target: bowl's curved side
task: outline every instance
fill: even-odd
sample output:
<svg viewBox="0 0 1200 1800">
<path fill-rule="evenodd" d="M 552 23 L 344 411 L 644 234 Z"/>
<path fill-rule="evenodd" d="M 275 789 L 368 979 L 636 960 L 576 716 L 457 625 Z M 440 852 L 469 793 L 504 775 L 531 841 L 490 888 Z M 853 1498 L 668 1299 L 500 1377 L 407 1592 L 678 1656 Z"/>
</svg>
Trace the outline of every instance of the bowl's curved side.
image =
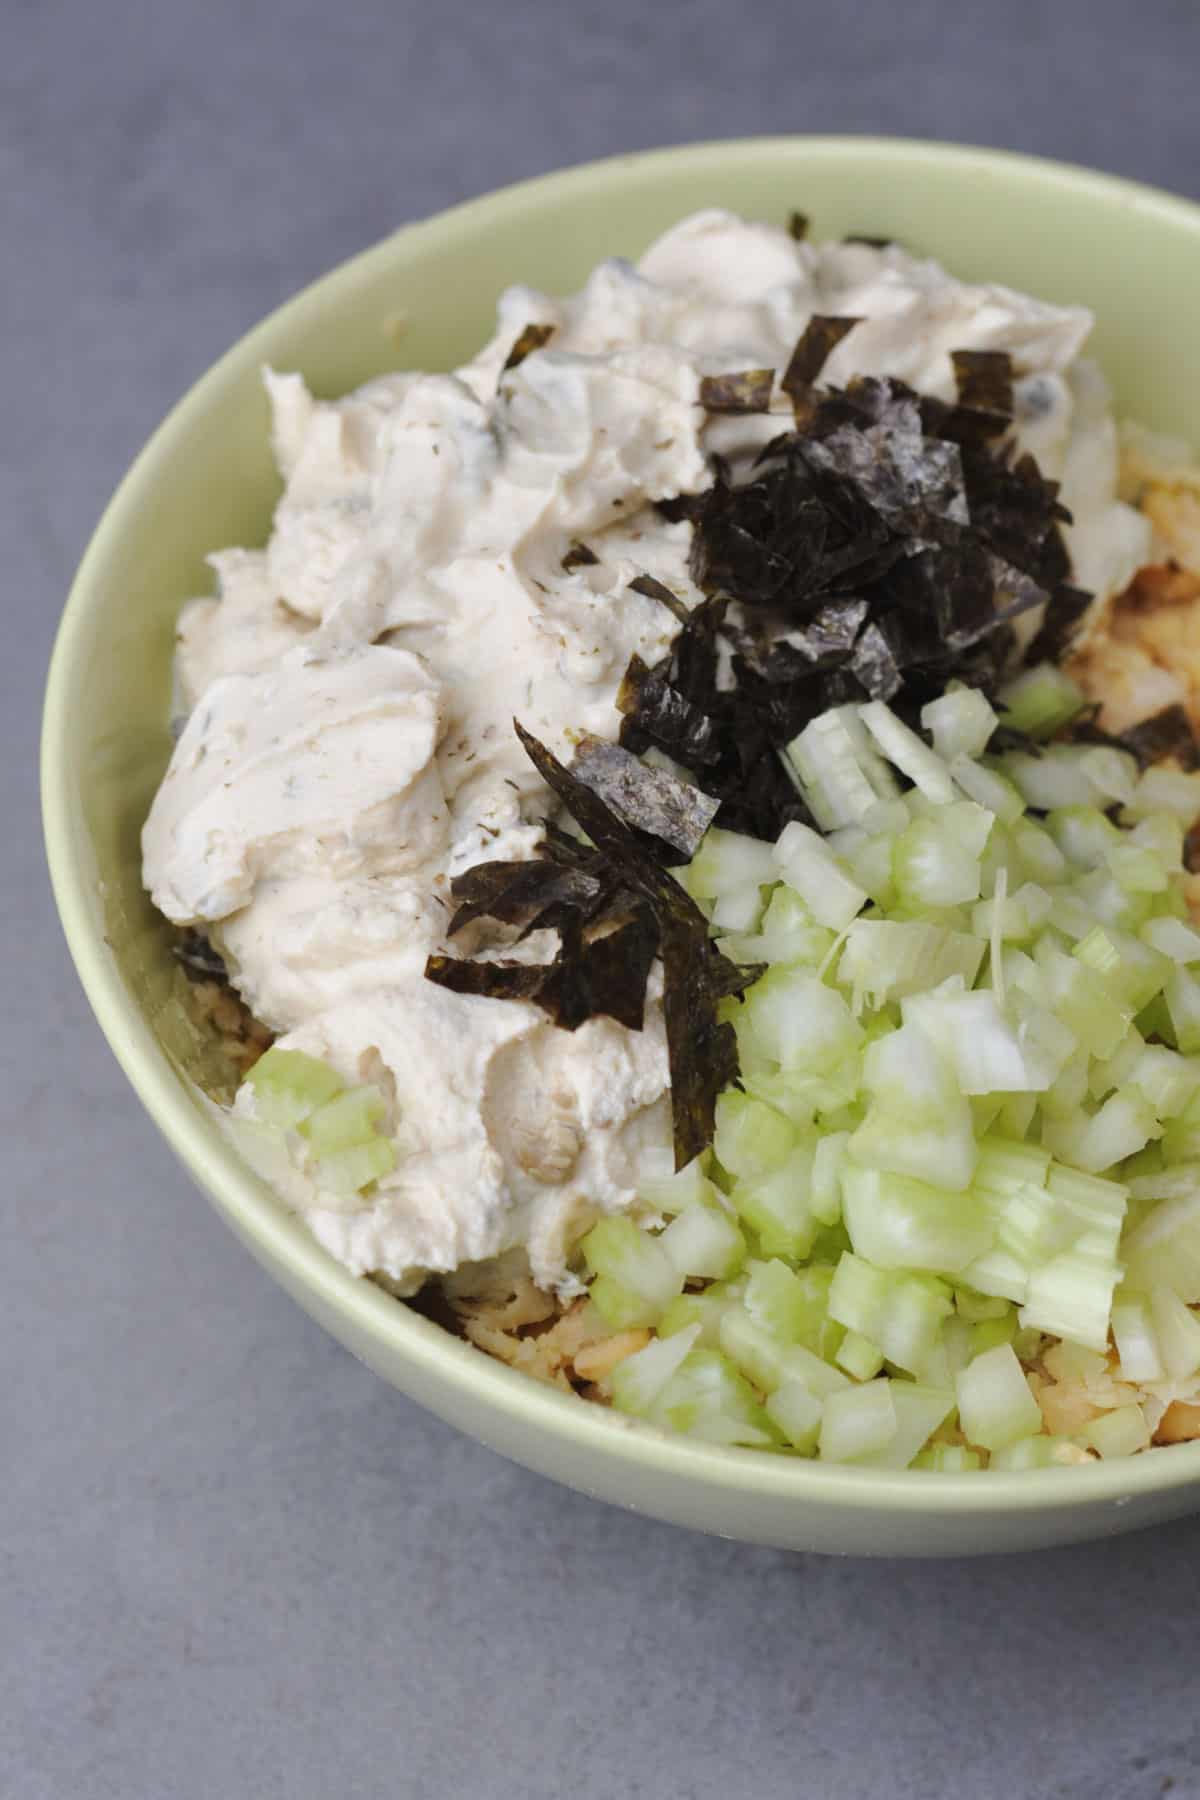
<svg viewBox="0 0 1200 1800">
<path fill-rule="evenodd" d="M 48 678 L 41 757 L 48 861 L 66 936 L 93 1008 L 118 1058 L 157 1124 L 246 1245 L 316 1319 L 397 1387 L 516 1460 L 609 1500 L 708 1531 L 796 1548 L 933 1555 L 1018 1547 L 1104 1534 L 1200 1507 L 1200 1445 L 1091 1468 L 970 1478 L 830 1468 L 662 1437 L 495 1364 L 335 1265 L 237 1156 L 191 1081 L 203 1052 L 179 1002 L 165 934 L 140 886 L 139 827 L 169 752 L 166 712 L 174 618 L 181 600 L 208 587 L 202 556 L 223 543 L 262 541 L 277 491 L 258 376 L 262 362 L 300 368 L 318 393 L 337 394 L 392 366 L 453 367 L 490 331 L 495 296 L 514 275 L 553 291 L 575 288 L 602 254 L 633 254 L 677 217 L 708 203 L 778 219 L 799 203 L 822 235 L 853 229 L 885 232 L 931 252 L 974 279 L 996 274 L 1053 299 L 1088 298 L 1102 318 L 1096 341 L 1123 405 L 1159 428 L 1182 433 L 1200 408 L 1200 342 L 1191 331 L 1188 298 L 1200 276 L 1200 211 L 1179 200 L 1109 178 L 1005 154 L 875 140 L 787 139 L 711 145 L 610 160 L 525 184 L 408 228 L 315 284 L 252 331 L 178 405 L 133 465 L 98 526 L 67 603 Z M 1157 341 L 1179 346 L 1171 359 L 1146 360 L 1145 345 Z"/>
</svg>

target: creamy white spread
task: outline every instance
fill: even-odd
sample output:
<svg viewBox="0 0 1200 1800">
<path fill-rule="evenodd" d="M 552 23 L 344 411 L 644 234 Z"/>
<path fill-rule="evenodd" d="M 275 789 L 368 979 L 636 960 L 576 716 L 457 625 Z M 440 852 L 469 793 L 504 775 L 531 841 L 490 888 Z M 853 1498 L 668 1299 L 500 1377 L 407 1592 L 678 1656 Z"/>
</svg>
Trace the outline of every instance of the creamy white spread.
<svg viewBox="0 0 1200 1800">
<path fill-rule="evenodd" d="M 266 550 L 228 550 L 213 558 L 219 594 L 189 603 L 178 622 L 177 690 L 186 721 L 143 833 L 145 882 L 169 919 L 210 930 L 249 1006 L 291 1046 L 328 1059 L 348 1081 L 376 1080 L 387 1096 L 398 1167 L 365 1195 L 347 1203 L 293 1170 L 281 1183 L 320 1241 L 355 1272 L 380 1271 L 402 1287 L 523 1243 L 538 1281 L 568 1290 L 570 1245 L 596 1213 L 635 1207 L 638 1159 L 671 1141 L 666 1052 L 656 987 L 640 1034 L 601 1017 L 568 1034 L 531 1005 L 456 995 L 423 979 L 429 951 L 478 947 L 481 928 L 446 946 L 450 877 L 481 859 L 531 856 L 551 800 L 511 730 L 514 716 L 566 759 L 578 734 L 617 735 L 616 688 L 632 653 L 654 662 L 670 645 L 673 615 L 628 584 L 650 573 L 692 604 L 699 598 L 686 571 L 690 526 L 664 522 L 649 502 L 709 485 L 709 452 L 739 458 L 786 426 L 786 416 L 708 418 L 697 399 L 703 375 L 783 364 L 813 313 L 860 317 L 824 365 L 824 382 L 884 374 L 952 400 L 954 349 L 1008 350 L 1017 373 L 1015 438 L 1063 488 L 1076 581 L 1106 601 L 1147 557 L 1147 524 L 1117 497 L 1117 441 L 1102 375 L 1080 356 L 1091 317 L 994 286 L 969 286 L 896 247 L 797 243 L 781 230 L 711 210 L 682 222 L 633 264 L 605 261 L 570 300 L 515 287 L 502 296 L 494 339 L 454 375 L 392 374 L 335 403 L 312 398 L 298 375 L 265 374 L 283 490 Z M 549 344 L 505 372 L 512 342 L 531 321 L 556 327 Z M 504 954 L 547 961 L 554 945 L 543 932 Z M 563 553 L 583 539 L 599 560 L 564 572 Z M 253 1115 L 248 1088 L 235 1109 Z"/>
</svg>

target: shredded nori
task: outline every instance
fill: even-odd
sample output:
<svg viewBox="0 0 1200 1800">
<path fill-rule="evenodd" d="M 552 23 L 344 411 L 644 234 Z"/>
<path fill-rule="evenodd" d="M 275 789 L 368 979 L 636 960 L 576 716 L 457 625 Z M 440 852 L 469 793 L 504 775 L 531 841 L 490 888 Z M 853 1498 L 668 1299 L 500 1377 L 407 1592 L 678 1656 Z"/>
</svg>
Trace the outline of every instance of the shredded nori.
<svg viewBox="0 0 1200 1800">
<path fill-rule="evenodd" d="M 691 608 L 665 584 L 652 576 L 642 575 L 629 582 L 630 590 L 659 602 L 666 607 L 681 624 L 687 621 Z"/>
<path fill-rule="evenodd" d="M 1175 702 L 1117 735 L 1106 731 L 1095 722 L 1100 706 L 1094 706 L 1074 720 L 1063 735 L 1073 741 L 1114 747 L 1133 754 L 1142 769 L 1170 758 L 1185 770 L 1194 771 L 1200 764 L 1200 746 L 1187 709 Z"/>
<path fill-rule="evenodd" d="M 569 572 L 578 567 L 597 565 L 600 559 L 588 545 L 576 540 L 571 543 L 561 560 L 561 567 L 564 572 Z"/>
<path fill-rule="evenodd" d="M 774 369 L 760 368 L 701 378 L 699 398 L 701 404 L 710 413 L 754 414 L 768 412 L 775 378 Z"/>
<path fill-rule="evenodd" d="M 663 957 L 664 1007 L 671 1083 L 676 1167 L 682 1167 L 711 1143 L 717 1095 L 738 1075 L 736 1040 L 732 1026 L 720 1017 L 721 1000 L 741 994 L 762 971 L 758 966 L 742 967 L 725 958 L 710 936 L 706 916 L 659 860 L 665 822 L 662 809 L 645 796 L 660 791 L 663 772 L 640 764 L 645 793 L 631 800 L 635 777 L 623 768 L 619 809 L 589 780 L 586 747 L 581 770 L 571 770 L 514 720 L 516 733 L 539 773 L 591 844 L 584 844 L 552 826 L 541 857 L 526 864 L 476 866 L 452 885 L 460 906 L 451 931 L 485 912 L 505 923 L 557 926 L 561 945 L 552 963 L 532 965 L 500 960 L 469 961 L 438 954 L 427 959 L 426 977 L 456 992 L 533 1001 L 564 1029 L 575 1029 L 592 1015 L 605 1014 L 636 1030 L 642 1026 L 647 976 L 655 954 Z M 695 843 L 698 818 L 680 819 L 677 795 L 672 795 L 670 827 Z M 629 819 L 630 810 L 642 821 L 657 820 L 651 835 Z M 575 884 L 558 879 L 564 870 L 585 878 Z M 544 884 L 545 901 L 539 906 L 539 881 Z"/>
<path fill-rule="evenodd" d="M 795 347 L 780 382 L 782 390 L 789 395 L 797 409 L 805 402 L 827 359 L 837 345 L 860 320 L 854 317 L 839 317 L 813 314 Z"/>
<path fill-rule="evenodd" d="M 579 743 L 570 772 L 601 797 L 625 824 L 644 835 L 662 862 L 686 862 L 695 854 L 718 809 L 719 801 L 665 770 L 647 764 L 620 746 L 592 736 Z"/>
<path fill-rule="evenodd" d="M 172 946 L 172 952 L 192 980 L 213 980 L 224 985 L 229 985 L 228 971 L 224 959 L 204 934 L 193 928 L 185 928 Z"/>
<path fill-rule="evenodd" d="M 1045 608 L 1038 642 L 1068 631 L 1089 600 L 1066 581 L 1071 568 L 1059 527 L 1070 517 L 1032 459 L 995 440 L 1011 414 L 1011 364 L 1006 354 L 963 352 L 955 358 L 958 404 L 923 398 L 897 379 L 859 378 L 841 389 L 812 387 L 828 352 L 854 321 L 811 320 L 792 358 L 799 424 L 766 445 L 748 481 L 735 485 L 721 469 L 709 490 L 660 502 L 662 514 L 694 524 L 689 571 L 707 599 L 689 613 L 668 654 L 652 667 L 634 657 L 617 700 L 624 717 L 620 742 L 637 753 L 655 745 L 691 772 L 702 788 L 720 801 L 719 825 L 772 840 L 790 819 L 809 817 L 779 752 L 813 716 L 833 705 L 882 698 L 917 728 L 921 707 L 955 678 L 993 693 L 1015 659 L 1014 620 L 1035 608 Z"/>
<path fill-rule="evenodd" d="M 807 236 L 810 223 L 809 216 L 799 210 L 791 210 L 788 215 L 787 228 L 790 235 L 797 242 L 803 241 Z"/>
<path fill-rule="evenodd" d="M 501 372 L 506 373 L 518 367 L 528 355 L 544 346 L 553 335 L 556 328 L 553 324 L 531 322 L 525 326 L 512 345 Z"/>
</svg>

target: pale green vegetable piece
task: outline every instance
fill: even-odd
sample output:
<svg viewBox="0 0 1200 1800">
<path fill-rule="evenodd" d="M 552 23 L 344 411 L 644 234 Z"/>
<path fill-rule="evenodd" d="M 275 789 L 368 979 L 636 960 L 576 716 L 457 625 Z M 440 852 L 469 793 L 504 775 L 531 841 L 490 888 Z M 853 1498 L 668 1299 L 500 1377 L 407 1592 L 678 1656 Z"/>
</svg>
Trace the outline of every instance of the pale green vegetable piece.
<svg viewBox="0 0 1200 1800">
<path fill-rule="evenodd" d="M 1041 1430 L 1041 1413 L 1017 1358 L 1010 1345 L 999 1345 L 976 1357 L 956 1378 L 957 1401 L 962 1431 L 969 1442 L 993 1452 Z"/>
</svg>

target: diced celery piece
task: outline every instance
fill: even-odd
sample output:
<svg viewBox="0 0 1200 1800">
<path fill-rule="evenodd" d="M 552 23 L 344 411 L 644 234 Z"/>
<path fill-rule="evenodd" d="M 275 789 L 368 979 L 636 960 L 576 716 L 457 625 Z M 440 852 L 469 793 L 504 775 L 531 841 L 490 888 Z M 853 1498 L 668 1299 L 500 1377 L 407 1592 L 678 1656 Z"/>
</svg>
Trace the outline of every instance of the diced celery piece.
<svg viewBox="0 0 1200 1800">
<path fill-rule="evenodd" d="M 850 1135 L 847 1131 L 826 1131 L 817 1141 L 812 1161 L 809 1203 L 813 1217 L 823 1225 L 832 1226 L 841 1218 L 842 1201 L 841 1192 L 841 1172 Z"/>
<path fill-rule="evenodd" d="M 1119 1354 L 1121 1379 L 1132 1382 L 1154 1382 L 1164 1379 L 1165 1371 L 1148 1297 L 1126 1289 L 1120 1289 L 1114 1296 L 1111 1313 L 1111 1332 Z"/>
<path fill-rule="evenodd" d="M 1186 831 L 1200 818 L 1200 773 L 1187 773 L 1161 764 L 1145 769 L 1137 782 L 1132 797 L 1125 802 L 1122 819 L 1136 821 L 1161 812 L 1175 816 Z"/>
<path fill-rule="evenodd" d="M 868 893 L 849 877 L 824 840 L 815 832 L 798 821 L 786 825 L 774 847 L 781 875 L 802 897 L 817 922 L 840 932 L 868 902 Z"/>
<path fill-rule="evenodd" d="M 749 1262 L 743 1303 L 749 1316 L 765 1330 L 785 1344 L 809 1341 L 819 1318 L 826 1315 L 829 1279 L 812 1282 L 807 1271 L 795 1272 L 778 1258 Z"/>
<path fill-rule="evenodd" d="M 1105 1413 L 1085 1424 L 1080 1435 L 1085 1443 L 1097 1451 L 1102 1459 L 1130 1456 L 1150 1445 L 1151 1433 L 1141 1408 L 1138 1404 L 1127 1404 Z"/>
<path fill-rule="evenodd" d="M 1200 1058 L 1182 1056 L 1162 1045 L 1143 1044 L 1135 1057 L 1130 1060 L 1120 1079 L 1140 1090 L 1151 1104 L 1158 1119 L 1173 1118 L 1184 1112 L 1196 1099 L 1200 1089 Z"/>
<path fill-rule="evenodd" d="M 697 1201 L 678 1214 L 660 1235 L 658 1241 L 679 1274 L 686 1278 L 726 1279 L 736 1273 L 745 1259 L 745 1242 L 740 1230 L 716 1196 L 711 1200 Z"/>
<path fill-rule="evenodd" d="M 1086 698 L 1081 688 L 1062 670 L 1051 662 L 1043 662 L 1025 670 L 1000 689 L 998 700 L 1004 714 L 1003 724 L 1029 737 L 1048 738 L 1075 717 L 1086 706 Z"/>
<path fill-rule="evenodd" d="M 1057 1156 L 1086 1172 L 1099 1174 L 1139 1151 L 1162 1133 L 1152 1105 L 1139 1090 L 1112 1093 L 1095 1114 L 1080 1113 L 1075 1116 L 1058 1119 L 1048 1124 L 1046 1140 Z"/>
<path fill-rule="evenodd" d="M 932 1434 L 941 1427 L 954 1411 L 955 1399 L 954 1389 L 893 1380 L 890 1385 L 897 1425 L 895 1436 L 881 1449 L 856 1458 L 857 1462 L 870 1466 L 896 1468 L 910 1467 Z"/>
<path fill-rule="evenodd" d="M 590 1298 L 607 1322 L 617 1328 L 653 1325 L 669 1302 L 682 1290 L 683 1278 L 671 1261 L 660 1242 L 624 1215 L 602 1218 L 582 1240 L 581 1247 L 588 1266 L 595 1278 L 589 1290 Z"/>
<path fill-rule="evenodd" d="M 801 1380 L 793 1378 L 784 1381 L 765 1401 L 765 1411 L 786 1440 L 796 1449 L 809 1455 L 816 1450 L 823 1414 L 823 1402 Z"/>
<path fill-rule="evenodd" d="M 859 756 L 844 714 L 848 709 L 834 709 L 815 717 L 787 747 L 786 758 L 794 770 L 814 818 L 825 832 L 857 821 L 870 812 L 879 796 Z"/>
<path fill-rule="evenodd" d="M 376 1137 L 369 1142 L 333 1151 L 320 1157 L 315 1164 L 315 1176 L 318 1187 L 327 1188 L 337 1193 L 359 1192 L 393 1169 L 396 1163 L 395 1147 L 389 1138 Z"/>
<path fill-rule="evenodd" d="M 997 714 L 981 690 L 952 683 L 944 693 L 924 705 L 920 714 L 922 728 L 933 735 L 935 753 L 948 761 L 959 755 L 974 757 L 983 753 L 998 723 Z"/>
<path fill-rule="evenodd" d="M 382 1094 L 372 1086 L 362 1086 L 347 1090 L 321 1106 L 300 1123 L 299 1130 L 308 1139 L 314 1153 L 320 1157 L 368 1143 L 376 1136 L 376 1126 L 386 1110 Z"/>
<path fill-rule="evenodd" d="M 1006 753 L 999 758 L 996 765 L 1016 786 L 1027 806 L 1046 811 L 1066 806 L 1095 805 L 1097 789 L 1081 764 L 1077 748 L 1073 746 L 1056 746 L 1039 755 L 1016 751 Z"/>
<path fill-rule="evenodd" d="M 650 1415 L 653 1421 L 711 1442 L 766 1448 L 776 1440 L 774 1429 L 750 1386 L 721 1352 L 697 1348 L 691 1351 L 655 1401 Z"/>
<path fill-rule="evenodd" d="M 940 1473 L 972 1473 L 981 1471 L 983 1466 L 980 1452 L 967 1446 L 942 1443 L 932 1445 L 920 1452 L 911 1466 Z"/>
<path fill-rule="evenodd" d="M 971 1326 L 986 1320 L 993 1320 L 1005 1317 L 1010 1310 L 1010 1304 L 1005 1299 L 981 1294 L 968 1287 L 956 1287 L 954 1296 L 956 1315 Z"/>
<path fill-rule="evenodd" d="M 1001 1344 L 978 1355 L 956 1378 L 957 1405 L 963 1434 L 971 1444 L 995 1451 L 1040 1431 L 1042 1422 L 1039 1406 L 1030 1389 L 1023 1370 L 1010 1345 Z"/>
<path fill-rule="evenodd" d="M 927 1036 L 916 1025 L 906 1025 L 870 1044 L 863 1062 L 863 1080 L 873 1101 L 862 1124 L 850 1139 L 849 1152 L 859 1163 L 958 1191 L 967 1188 L 974 1171 L 976 1148 L 971 1107 Z"/>
<path fill-rule="evenodd" d="M 758 924 L 763 912 L 763 888 L 758 885 L 750 885 L 737 889 L 729 890 L 711 901 L 711 923 L 718 931 L 745 933 L 752 932 Z"/>
<path fill-rule="evenodd" d="M 1078 959 L 1060 951 L 1044 937 L 1037 946 L 1035 958 L 1045 978 L 1048 1001 L 1060 1018 L 1092 1056 L 1105 1059 L 1115 1052 L 1133 1019 L 1133 1009 L 1118 1003 Z"/>
<path fill-rule="evenodd" d="M 991 1454 L 988 1468 L 993 1471 L 1025 1471 L 1060 1466 L 1065 1462 L 1079 1459 L 1079 1452 L 1069 1438 L 1040 1434 L 1018 1440 Z"/>
<path fill-rule="evenodd" d="M 1016 1310 L 1011 1310 L 1002 1317 L 980 1321 L 971 1328 L 969 1347 L 971 1359 L 996 1346 L 1013 1343 L 1018 1327 Z"/>
<path fill-rule="evenodd" d="M 1035 1327 L 1041 1331 L 1100 1351 L 1107 1345 L 1113 1292 L 1120 1274 L 1119 1265 L 1089 1251 L 1083 1237 L 1070 1248 L 1030 1272 L 1019 1323 L 1026 1328 Z"/>
<path fill-rule="evenodd" d="M 1172 1380 L 1186 1379 L 1200 1370 L 1200 1321 L 1179 1296 L 1168 1287 L 1160 1286 L 1152 1290 L 1149 1298 L 1150 1314 L 1165 1373 Z"/>
<path fill-rule="evenodd" d="M 1180 1051 L 1190 1054 L 1200 1050 L 1200 978 L 1189 969 L 1176 965 L 1167 977 L 1163 989 L 1165 1001 L 1170 1017 L 1175 1043 Z"/>
<path fill-rule="evenodd" d="M 742 1306 L 732 1306 L 723 1313 L 718 1326 L 718 1343 L 723 1354 L 766 1395 L 771 1393 L 785 1380 L 788 1343 L 767 1330 L 750 1316 Z"/>
<path fill-rule="evenodd" d="M 737 1179 L 755 1180 L 782 1166 L 796 1146 L 796 1131 L 791 1122 L 773 1108 L 735 1089 L 728 1089 L 718 1098 L 713 1148 L 720 1166 Z"/>
<path fill-rule="evenodd" d="M 761 923 L 757 954 L 772 964 L 793 963 L 815 967 L 823 961 L 834 941 L 832 932 L 817 924 L 798 893 L 785 881 L 777 884 L 772 893 Z"/>
<path fill-rule="evenodd" d="M 997 769 L 960 754 L 950 761 L 949 769 L 955 783 L 970 800 L 985 808 L 1005 825 L 1014 825 L 1023 815 L 1025 803 L 1020 791 L 1011 780 Z"/>
<path fill-rule="evenodd" d="M 811 1145 L 800 1143 L 778 1168 L 753 1180 L 735 1182 L 731 1197 L 738 1214 L 756 1232 L 764 1255 L 801 1260 L 811 1249 L 818 1225 L 812 1206 L 812 1178 L 814 1151 Z"/>
<path fill-rule="evenodd" d="M 275 1046 L 268 1049 L 244 1078 L 254 1096 L 256 1118 L 266 1125 L 282 1131 L 298 1124 L 340 1092 L 344 1084 L 338 1073 L 327 1064 L 300 1051 Z"/>
<path fill-rule="evenodd" d="M 699 1340 L 701 1328 L 698 1322 L 669 1337 L 656 1337 L 643 1349 L 626 1358 L 614 1369 L 610 1379 L 612 1403 L 618 1410 L 638 1416 L 646 1416 L 659 1396 Z"/>
<path fill-rule="evenodd" d="M 1160 1286 L 1167 1287 L 1189 1305 L 1200 1302 L 1200 1187 L 1199 1183 L 1191 1192 L 1161 1201 L 1124 1237 L 1121 1252 L 1129 1282 L 1141 1290 L 1152 1290 Z"/>
<path fill-rule="evenodd" d="M 699 1329 L 697 1343 L 706 1347 L 716 1347 L 719 1342 L 719 1326 L 721 1317 L 733 1306 L 741 1304 L 718 1283 L 704 1290 L 679 1295 L 667 1305 L 656 1326 L 657 1335 L 661 1338 L 673 1337 L 695 1325 Z"/>
<path fill-rule="evenodd" d="M 672 1152 L 667 1147 L 655 1167 L 648 1158 L 639 1165 L 637 1187 L 639 1199 L 648 1207 L 668 1216 L 680 1213 L 693 1203 L 711 1199 L 715 1190 L 706 1173 L 706 1156 L 694 1157 L 682 1170 L 674 1171 Z"/>
<path fill-rule="evenodd" d="M 1014 852 L 1025 872 L 1032 881 L 1044 885 L 1054 884 L 1064 879 L 1069 871 L 1066 859 L 1048 831 L 1031 819 L 1022 819 L 1012 826 L 1010 835 Z"/>
<path fill-rule="evenodd" d="M 898 1423 L 890 1380 L 881 1378 L 857 1387 L 851 1387 L 825 1399 L 819 1437 L 819 1455 L 823 1461 L 850 1462 L 886 1449 L 897 1434 Z"/>
<path fill-rule="evenodd" d="M 902 904 L 914 910 L 945 908 L 977 901 L 981 888 L 980 861 L 954 832 L 951 826 L 933 818 L 917 819 L 894 841 L 892 869 L 895 888 Z"/>
<path fill-rule="evenodd" d="M 1200 932 L 1178 919 L 1167 917 L 1149 919 L 1141 928 L 1139 934 L 1143 942 L 1174 962 L 1187 965 L 1200 962 Z"/>
<path fill-rule="evenodd" d="M 1079 763 L 1096 791 L 1107 804 L 1113 802 L 1127 803 L 1133 797 L 1138 779 L 1138 767 L 1136 759 L 1131 753 L 1109 746 L 1087 746 L 1077 751 Z"/>
<path fill-rule="evenodd" d="M 1046 820 L 1046 828 L 1065 857 L 1073 865 L 1087 869 L 1104 867 L 1111 852 L 1122 845 L 1125 837 L 1104 813 L 1096 806 L 1076 805 L 1052 809 Z"/>
<path fill-rule="evenodd" d="M 1138 1013 L 1160 992 L 1174 971 L 1171 961 L 1137 938 L 1111 925 L 1095 927 L 1076 944 L 1072 954 L 1095 972 L 1107 990 L 1122 1004 Z"/>
<path fill-rule="evenodd" d="M 952 1193 L 911 1178 L 862 1167 L 848 1158 L 842 1169 L 843 1215 L 854 1252 L 879 1269 L 905 1269 L 953 1273 L 961 1270 L 988 1251 L 994 1236 L 983 1202 L 969 1191 Z"/>
<path fill-rule="evenodd" d="M 955 797 L 954 785 L 945 763 L 881 701 L 873 701 L 859 708 L 859 717 L 875 741 L 882 755 L 905 775 L 926 798 L 939 805 L 949 804 Z"/>
<path fill-rule="evenodd" d="M 883 1367 L 884 1359 L 882 1351 L 859 1333 L 847 1331 L 843 1338 L 835 1359 L 838 1365 L 857 1381 L 866 1381 L 877 1375 Z"/>
<path fill-rule="evenodd" d="M 757 1056 L 772 1059 L 787 1071 L 825 1074 L 861 1046 L 862 1032 L 842 995 L 810 970 L 781 966 L 769 970 L 748 992 L 737 1022 L 739 1039 Z"/>
<path fill-rule="evenodd" d="M 875 1269 L 852 1252 L 845 1252 L 837 1265 L 829 1294 L 828 1310 L 831 1318 L 879 1344 L 889 1362 L 919 1376 L 930 1359 L 943 1321 L 952 1313 L 952 1302 L 941 1284 L 924 1277 Z"/>
<path fill-rule="evenodd" d="M 1003 942 L 1030 942 L 1042 929 L 1051 915 L 1054 903 L 1052 895 L 1045 889 L 1028 881 L 1014 893 L 981 901 L 973 909 L 971 919 L 973 934 L 990 940 L 995 932 Z"/>
<path fill-rule="evenodd" d="M 1108 868 L 1121 887 L 1132 893 L 1156 894 L 1165 892 L 1171 882 L 1171 871 L 1165 866 L 1162 857 L 1151 849 L 1129 844 L 1120 844 L 1110 850 L 1106 859 Z"/>
<path fill-rule="evenodd" d="M 724 894 L 742 892 L 774 881 L 777 875 L 771 846 L 757 839 L 710 826 L 686 870 L 686 883 L 689 893 L 697 899 L 715 899 Z"/>
<path fill-rule="evenodd" d="M 924 921 L 858 920 L 850 926 L 838 969 L 838 980 L 877 1005 L 929 990 L 956 974 L 969 985 L 974 982 L 987 947 L 982 939 Z"/>
</svg>

